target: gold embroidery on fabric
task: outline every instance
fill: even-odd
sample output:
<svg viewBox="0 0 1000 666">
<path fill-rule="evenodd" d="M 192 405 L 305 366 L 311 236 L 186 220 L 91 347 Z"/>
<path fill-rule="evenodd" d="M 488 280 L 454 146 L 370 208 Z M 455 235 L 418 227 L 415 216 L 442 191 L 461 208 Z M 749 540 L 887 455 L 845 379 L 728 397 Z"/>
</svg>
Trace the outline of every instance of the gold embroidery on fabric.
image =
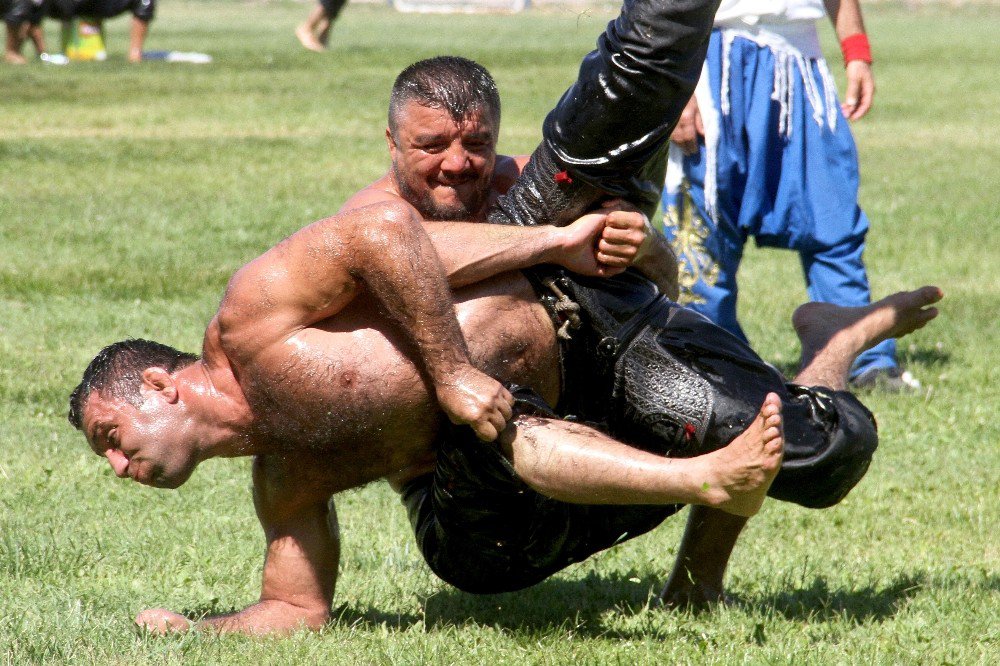
<svg viewBox="0 0 1000 666">
<path fill-rule="evenodd" d="M 669 205 L 665 213 L 665 224 L 675 229 L 675 235 L 671 245 L 678 259 L 680 294 L 679 299 L 680 304 L 705 303 L 705 299 L 691 290 L 699 280 L 710 286 L 715 286 L 719 277 L 719 267 L 707 250 L 705 243 L 711 230 L 694 205 L 689 192 L 689 185 L 685 178 L 681 186 L 681 191 L 676 204 Z"/>
</svg>

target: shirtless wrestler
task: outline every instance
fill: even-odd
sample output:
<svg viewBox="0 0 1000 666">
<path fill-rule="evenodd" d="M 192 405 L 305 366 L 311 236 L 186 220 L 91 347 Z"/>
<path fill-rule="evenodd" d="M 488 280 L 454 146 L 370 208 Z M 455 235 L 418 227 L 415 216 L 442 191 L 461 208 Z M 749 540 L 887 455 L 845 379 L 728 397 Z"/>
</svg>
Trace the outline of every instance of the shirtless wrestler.
<svg viewBox="0 0 1000 666">
<path fill-rule="evenodd" d="M 423 350 L 406 343 L 399 326 L 380 318 L 371 301 L 353 300 L 331 320 L 331 305 L 348 301 L 330 295 L 354 292 L 356 267 L 338 271 L 314 262 L 355 256 L 355 251 L 326 254 L 315 249 L 346 248 L 374 228 L 393 247 L 412 234 L 413 210 L 389 205 L 374 212 L 370 207 L 344 213 L 334 224 L 314 224 L 241 270 L 233 279 L 216 319 L 210 324 L 201 360 L 147 343 L 118 343 L 98 356 L 75 395 L 72 420 L 84 429 L 95 451 L 107 457 L 118 474 L 167 486 L 180 484 L 200 460 L 217 455 L 259 455 L 255 464 L 255 499 L 269 539 L 261 601 L 239 613 L 202 622 L 224 630 L 271 631 L 321 624 L 329 614 L 339 555 L 336 522 L 325 498 L 337 490 L 387 475 L 412 496 L 413 484 L 432 468 L 432 437 L 450 426 L 428 412 L 434 383 L 414 362 Z M 780 405 L 770 396 L 744 433 L 721 451 L 686 460 L 671 460 L 627 447 L 573 423 L 523 417 L 502 444 L 517 481 L 564 501 L 615 504 L 705 504 L 746 516 L 757 510 L 781 456 Z M 559 368 L 554 334 L 532 290 L 509 275 L 458 292 L 458 310 L 475 364 L 497 376 L 531 384 L 551 403 L 558 398 Z M 940 296 L 934 288 L 894 296 L 863 310 L 817 312 L 809 305 L 797 314 L 807 359 L 800 381 L 821 381 L 836 390 L 839 371 L 859 349 L 888 334 L 898 335 L 923 325 L 936 311 L 924 308 Z M 448 251 L 467 246 L 437 243 L 450 275 L 462 274 L 485 260 L 456 257 Z M 155 609 L 140 615 L 139 622 L 162 629 L 189 627 L 184 617 Z M 382 253 L 378 243 L 361 254 L 363 267 L 373 269 Z M 336 286 L 317 284 L 316 275 L 341 275 Z M 296 449 L 295 460 L 267 454 Z M 500 326 L 496 312 L 522 327 Z M 390 437 L 403 429 L 408 436 L 401 441 Z M 358 441 L 364 441 L 364 460 L 359 460 Z M 552 230 L 541 230 L 542 238 L 553 239 Z"/>
<path fill-rule="evenodd" d="M 116 343 L 97 357 L 73 397 L 73 419 L 96 453 L 107 458 L 117 475 L 160 487 L 180 486 L 200 461 L 217 456 L 255 455 L 255 501 L 268 541 L 261 601 L 238 613 L 201 621 L 218 629 L 259 632 L 318 626 L 327 620 L 336 580 L 339 551 L 335 515 L 327 500 L 334 493 L 386 476 L 399 487 L 433 468 L 434 442 L 444 425 L 434 403 L 432 385 L 406 352 L 410 345 L 371 299 L 348 299 L 360 286 L 341 265 L 348 255 L 373 268 L 398 262 L 386 249 L 414 246 L 420 223 L 403 208 L 385 206 L 351 211 L 305 228 L 235 273 L 206 335 L 200 359 L 145 341 Z M 672 459 L 631 449 L 574 423 L 525 418 L 503 447 L 518 477 L 556 500 L 605 504 L 703 504 L 746 515 L 756 512 L 779 465 L 782 449 L 780 403 L 768 397 L 754 423 L 725 449 L 689 459 Z M 459 290 L 456 309 L 475 365 L 500 378 L 532 384 L 551 403 L 558 398 L 558 359 L 554 330 L 531 288 L 502 276 Z M 796 323 L 806 350 L 802 380 L 840 386 L 854 355 L 876 341 L 918 328 L 935 313 L 923 308 L 938 292 L 926 290 L 895 295 L 868 308 L 850 310 L 812 304 L 798 311 Z M 148 611 L 140 620 L 162 627 L 187 627 L 187 620 L 165 611 Z M 458 262 L 443 247 L 441 260 L 451 273 Z M 365 252 L 358 236 L 382 236 Z"/>
</svg>

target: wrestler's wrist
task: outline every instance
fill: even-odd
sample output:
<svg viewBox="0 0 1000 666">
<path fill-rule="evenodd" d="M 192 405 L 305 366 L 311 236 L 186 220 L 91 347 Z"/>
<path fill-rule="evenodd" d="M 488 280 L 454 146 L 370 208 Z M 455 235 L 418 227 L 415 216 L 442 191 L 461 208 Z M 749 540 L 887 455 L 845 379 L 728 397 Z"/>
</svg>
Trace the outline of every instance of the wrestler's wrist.
<svg viewBox="0 0 1000 666">
<path fill-rule="evenodd" d="M 571 259 L 573 248 L 573 239 L 568 227 L 559 227 L 551 225 L 541 225 L 537 227 L 544 236 L 542 245 L 544 249 L 540 256 L 539 263 L 564 265 Z"/>
</svg>

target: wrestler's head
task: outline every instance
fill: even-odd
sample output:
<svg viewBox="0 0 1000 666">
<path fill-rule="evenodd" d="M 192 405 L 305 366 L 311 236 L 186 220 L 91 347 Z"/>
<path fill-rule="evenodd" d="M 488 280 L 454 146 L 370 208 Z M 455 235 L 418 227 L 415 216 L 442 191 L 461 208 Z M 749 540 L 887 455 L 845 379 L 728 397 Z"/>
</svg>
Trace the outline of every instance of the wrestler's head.
<svg viewBox="0 0 1000 666">
<path fill-rule="evenodd" d="M 386 136 L 392 160 L 392 178 L 401 196 L 413 205 L 427 220 L 471 220 L 483 213 L 488 202 L 496 157 L 496 148 L 500 119 L 500 101 L 495 83 L 485 68 L 467 59 L 449 56 L 441 56 L 418 62 L 408 67 L 398 76 L 391 93 Z"/>
<path fill-rule="evenodd" d="M 197 357 L 158 343 L 145 340 L 131 339 L 112 344 L 102 350 L 89 364 L 80 383 L 71 394 L 68 418 L 73 426 L 84 433 L 93 451 L 108 460 L 117 476 L 130 478 L 142 484 L 173 489 L 188 480 L 198 462 L 194 421 L 187 416 L 184 401 L 180 400 L 174 373 L 197 361 Z"/>
</svg>

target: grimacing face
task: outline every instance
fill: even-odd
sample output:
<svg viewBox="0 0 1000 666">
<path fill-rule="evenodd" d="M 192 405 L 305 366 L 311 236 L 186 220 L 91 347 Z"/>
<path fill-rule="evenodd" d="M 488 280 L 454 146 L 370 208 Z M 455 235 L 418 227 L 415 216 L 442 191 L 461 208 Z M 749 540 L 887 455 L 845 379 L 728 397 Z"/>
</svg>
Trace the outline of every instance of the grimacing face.
<svg viewBox="0 0 1000 666">
<path fill-rule="evenodd" d="M 189 478 L 197 465 L 196 449 L 177 407 L 156 394 L 144 394 L 144 402 L 138 408 L 123 399 L 105 398 L 93 390 L 84 405 L 82 424 L 88 443 L 96 455 L 106 458 L 117 476 L 121 478 L 129 478 L 141 484 L 161 488 L 177 488 Z"/>
<path fill-rule="evenodd" d="M 387 132 L 392 164 L 392 176 L 401 196 L 414 206 L 428 220 L 472 220 L 483 211 L 488 202 L 496 157 L 497 128 L 486 115 L 474 110 L 457 123 L 447 110 L 428 107 L 411 100 L 404 105 L 397 117 L 395 136 Z"/>
</svg>

